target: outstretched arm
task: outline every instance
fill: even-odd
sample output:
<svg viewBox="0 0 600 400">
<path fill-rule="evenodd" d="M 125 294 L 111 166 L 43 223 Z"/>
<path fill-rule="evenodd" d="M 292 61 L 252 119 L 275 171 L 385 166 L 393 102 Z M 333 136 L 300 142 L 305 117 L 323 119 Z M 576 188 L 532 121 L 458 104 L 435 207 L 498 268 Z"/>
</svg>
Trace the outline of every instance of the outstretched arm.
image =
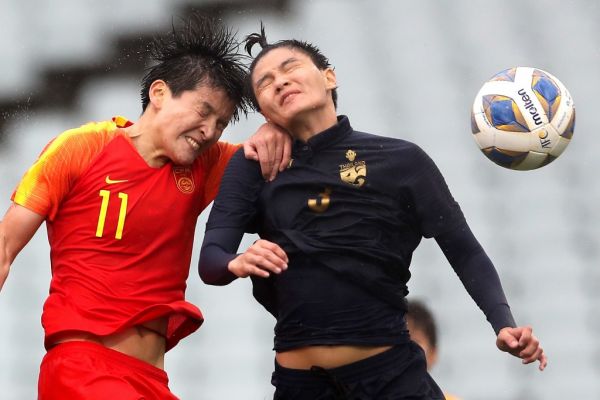
<svg viewBox="0 0 600 400">
<path fill-rule="evenodd" d="M 18 254 L 30 240 L 44 220 L 44 217 L 24 207 L 14 204 L 12 204 L 6 213 L 3 220 L 0 223 L 0 290 L 1 290 L 8 275 L 12 263 Z"/>
<path fill-rule="evenodd" d="M 449 232 L 439 235 L 435 239 L 470 295 L 485 314 L 497 335 L 497 346 L 501 350 L 523 359 L 523 363 L 530 363 L 537 360 L 540 362 L 540 370 L 544 369 L 547 363 L 547 359 L 537 339 L 529 327 L 517 327 L 507 302 L 497 271 L 489 258 L 471 231 L 466 222 L 463 222 Z"/>
</svg>

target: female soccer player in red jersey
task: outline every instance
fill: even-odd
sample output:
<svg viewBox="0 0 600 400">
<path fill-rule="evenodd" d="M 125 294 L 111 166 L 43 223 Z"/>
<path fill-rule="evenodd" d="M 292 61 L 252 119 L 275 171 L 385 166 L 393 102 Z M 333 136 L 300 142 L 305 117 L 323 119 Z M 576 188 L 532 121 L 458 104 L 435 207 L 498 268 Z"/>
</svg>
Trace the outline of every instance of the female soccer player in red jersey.
<svg viewBox="0 0 600 400">
<path fill-rule="evenodd" d="M 410 264 L 413 252 L 424 237 L 435 239 L 471 296 L 482 310 L 496 333 L 498 348 L 522 359 L 525 364 L 539 361 L 541 370 L 546 366 L 546 357 L 530 327 L 516 327 L 495 268 L 470 230 L 460 208 L 450 193 L 440 172 L 425 152 L 413 143 L 354 130 L 347 116 L 336 116 L 336 76 L 326 57 L 313 45 L 295 40 L 285 40 L 269 45 L 263 32 L 249 36 L 247 50 L 258 42 L 262 48 L 249 69 L 256 108 L 268 119 L 288 130 L 294 139 L 293 162 L 274 182 L 264 184 L 257 166 L 236 154 L 229 164 L 210 215 L 200 258 L 199 269 L 204 282 L 222 286 L 239 277 L 252 276 L 254 296 L 276 319 L 274 344 L 276 364 L 272 378 L 276 399 L 385 399 L 442 400 L 445 396 L 427 372 L 423 351 L 409 338 L 404 317 Z M 241 255 L 236 253 L 243 232 L 258 232 L 262 238 Z"/>
<path fill-rule="evenodd" d="M 0 288 L 8 275 L 10 264 L 31 238 L 42 222 L 46 222 L 51 250 L 52 278 L 42 317 L 47 353 L 41 365 L 39 381 L 39 399 L 104 399 L 112 395 L 119 399 L 176 399 L 168 387 L 167 375 L 163 370 L 165 353 L 202 324 L 203 318 L 199 308 L 185 301 L 186 279 L 188 275 L 196 221 L 199 214 L 215 197 L 225 166 L 239 146 L 217 142 L 226 126 L 247 110 L 243 89 L 246 72 L 236 52 L 237 44 L 231 32 L 211 19 L 193 15 L 183 25 L 154 43 L 151 54 L 157 63 L 149 69 L 142 83 L 142 116 L 134 123 L 120 117 L 66 131 L 49 143 L 14 191 L 13 202 L 0 225 Z M 272 166 L 287 165 L 290 141 L 285 133 L 267 126 L 246 146 L 248 156 L 268 161 L 266 175 L 273 175 Z M 272 163 L 276 155 L 284 159 Z"/>
</svg>

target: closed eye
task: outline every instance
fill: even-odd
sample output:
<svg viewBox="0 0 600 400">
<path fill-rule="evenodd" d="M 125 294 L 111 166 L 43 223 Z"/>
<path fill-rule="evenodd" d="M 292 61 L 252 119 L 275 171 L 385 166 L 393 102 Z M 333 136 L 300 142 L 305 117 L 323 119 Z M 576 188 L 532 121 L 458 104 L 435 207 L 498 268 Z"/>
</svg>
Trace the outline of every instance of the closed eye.
<svg viewBox="0 0 600 400">
<path fill-rule="evenodd" d="M 257 81 L 256 86 L 257 90 L 262 90 L 269 86 L 273 81 L 273 77 L 271 76 L 266 76 Z"/>
<path fill-rule="evenodd" d="M 204 102 L 203 102 L 197 112 L 198 112 L 199 116 L 204 119 L 208 118 L 214 111 L 213 109 L 208 103 Z"/>
</svg>

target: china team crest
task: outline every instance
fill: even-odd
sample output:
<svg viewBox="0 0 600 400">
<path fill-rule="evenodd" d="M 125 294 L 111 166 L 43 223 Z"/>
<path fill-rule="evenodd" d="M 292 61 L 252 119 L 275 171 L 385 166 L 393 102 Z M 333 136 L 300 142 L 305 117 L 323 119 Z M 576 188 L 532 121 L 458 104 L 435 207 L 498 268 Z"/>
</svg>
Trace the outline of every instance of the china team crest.
<svg viewBox="0 0 600 400">
<path fill-rule="evenodd" d="M 348 150 L 345 155 L 350 162 L 345 164 L 339 165 L 339 171 L 341 180 L 346 183 L 350 184 L 354 186 L 361 187 L 365 183 L 367 174 L 367 167 L 365 161 L 355 161 L 356 156 L 356 152 L 352 150 Z"/>
<path fill-rule="evenodd" d="M 177 187 L 181 192 L 185 194 L 189 194 L 194 191 L 195 187 L 193 176 L 191 168 L 187 167 L 174 167 L 172 168 Z"/>
</svg>

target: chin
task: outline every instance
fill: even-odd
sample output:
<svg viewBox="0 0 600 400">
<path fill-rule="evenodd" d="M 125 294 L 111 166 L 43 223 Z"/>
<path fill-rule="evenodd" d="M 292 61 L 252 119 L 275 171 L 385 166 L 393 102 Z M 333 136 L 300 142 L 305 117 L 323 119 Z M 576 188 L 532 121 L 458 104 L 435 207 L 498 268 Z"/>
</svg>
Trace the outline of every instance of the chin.
<svg viewBox="0 0 600 400">
<path fill-rule="evenodd" d="M 189 156 L 179 157 L 172 159 L 173 164 L 183 166 L 188 166 L 192 165 L 195 160 L 197 159 L 200 154 L 201 153 L 198 153 L 193 156 Z"/>
</svg>

